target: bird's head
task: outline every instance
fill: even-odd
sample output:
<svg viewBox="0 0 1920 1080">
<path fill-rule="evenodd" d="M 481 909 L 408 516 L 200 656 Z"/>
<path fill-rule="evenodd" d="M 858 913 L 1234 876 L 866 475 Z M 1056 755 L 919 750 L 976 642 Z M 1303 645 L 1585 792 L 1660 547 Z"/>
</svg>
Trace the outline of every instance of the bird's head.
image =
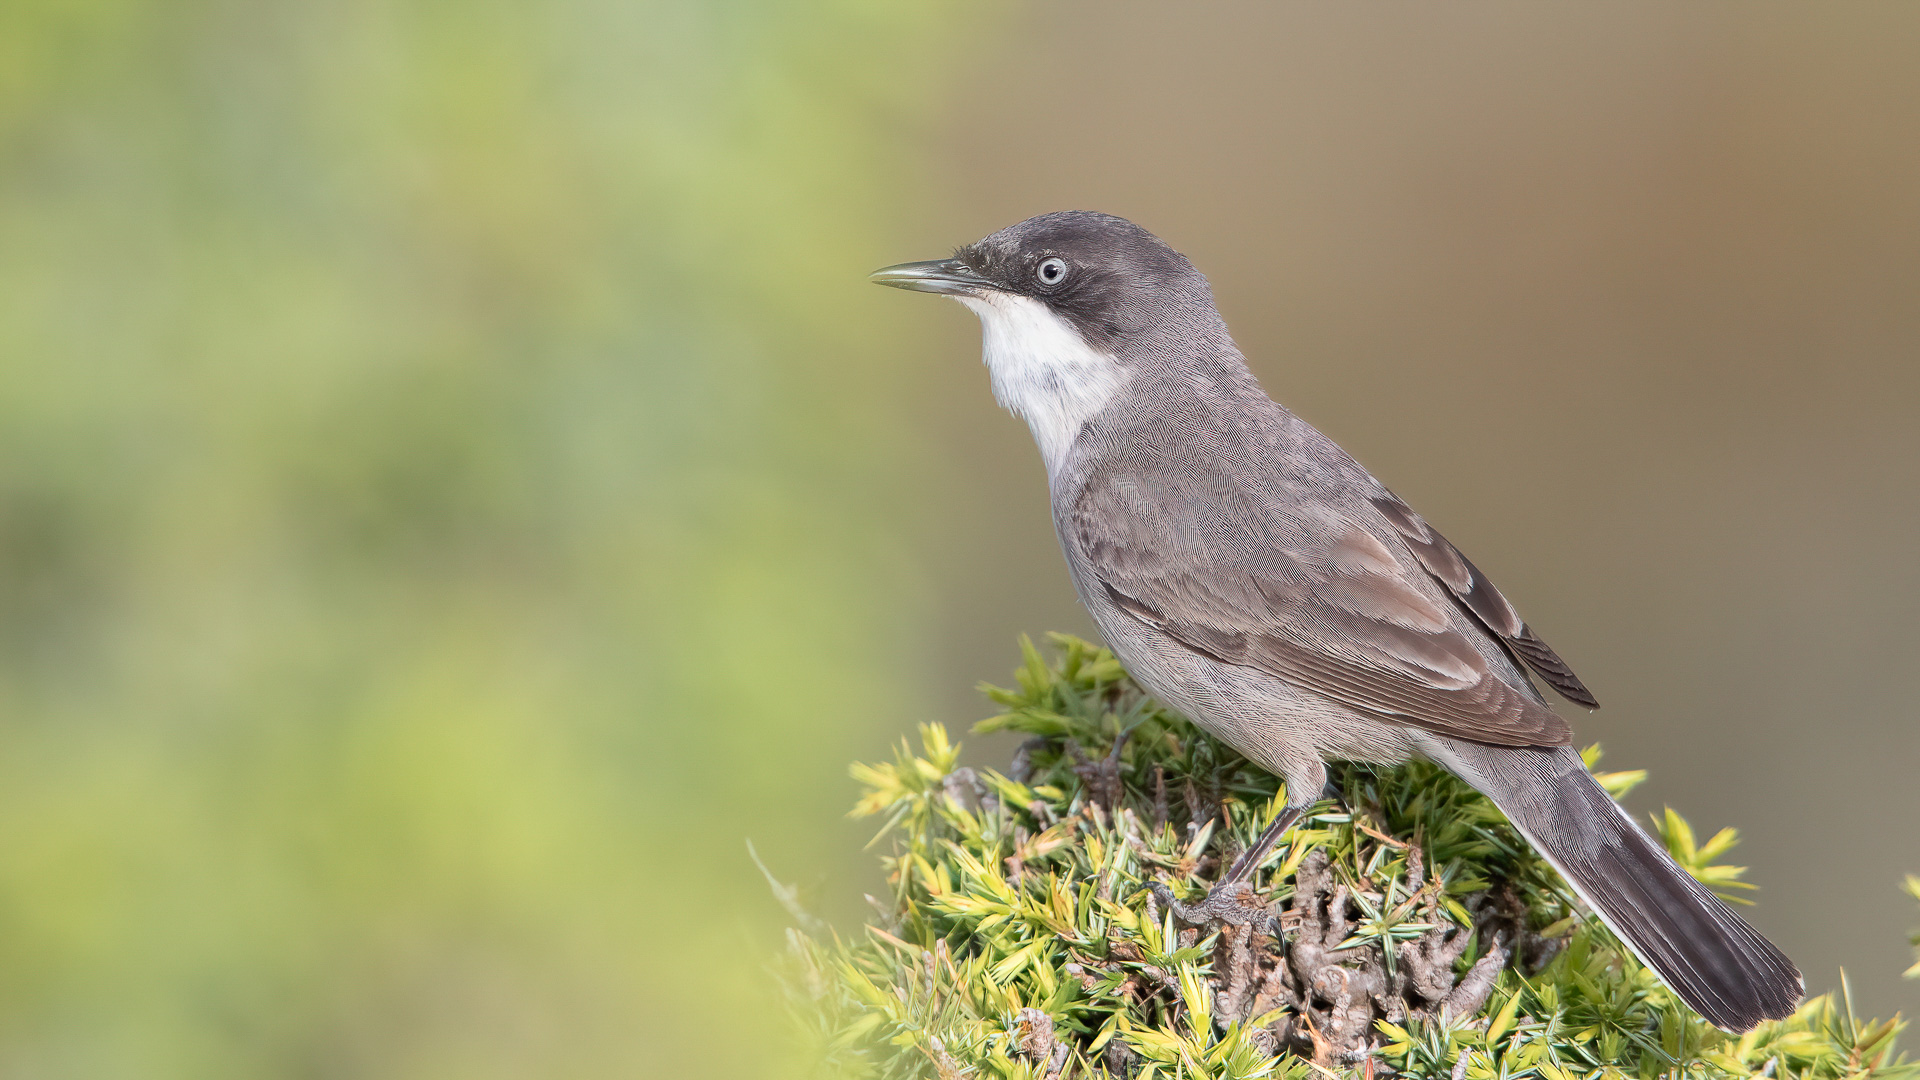
<svg viewBox="0 0 1920 1080">
<path fill-rule="evenodd" d="M 1125 394 L 1143 373 L 1186 378 L 1201 366 L 1225 363 L 1244 371 L 1216 311 L 1207 282 L 1189 261 L 1149 232 L 1119 217 L 1073 210 L 1034 217 L 959 249 L 951 259 L 891 266 L 875 272 L 871 279 L 883 285 L 951 296 L 979 314 L 983 330 L 983 354 L 1000 404 L 1028 420 L 1051 475 L 1056 473 L 1088 421 L 1118 403 L 1143 400 L 1143 393 Z"/>
<path fill-rule="evenodd" d="M 996 315 L 1032 321 L 1042 310 L 1073 329 L 1089 346 L 1109 353 L 1118 350 L 1130 337 L 1196 318 L 1214 318 L 1213 299 L 1205 279 L 1186 258 L 1146 230 L 1118 216 L 1088 211 L 1063 211 L 1033 217 L 958 249 L 950 259 L 893 265 L 872 273 L 871 280 L 891 287 L 954 296 L 990 322 Z"/>
</svg>

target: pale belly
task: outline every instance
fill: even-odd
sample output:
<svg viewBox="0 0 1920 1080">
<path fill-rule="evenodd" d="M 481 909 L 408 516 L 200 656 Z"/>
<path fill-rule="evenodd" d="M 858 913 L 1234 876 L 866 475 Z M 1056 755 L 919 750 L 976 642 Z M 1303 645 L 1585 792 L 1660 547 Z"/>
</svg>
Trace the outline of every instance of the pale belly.
<svg viewBox="0 0 1920 1080">
<path fill-rule="evenodd" d="M 1270 771 L 1303 780 L 1319 772 L 1319 761 L 1333 758 L 1393 765 L 1417 755 L 1417 733 L 1403 725 L 1359 714 L 1310 690 L 1295 687 L 1263 671 L 1222 663 L 1169 641 L 1133 617 L 1111 607 L 1091 611 L 1106 640 L 1137 681 L 1162 702 Z"/>
</svg>

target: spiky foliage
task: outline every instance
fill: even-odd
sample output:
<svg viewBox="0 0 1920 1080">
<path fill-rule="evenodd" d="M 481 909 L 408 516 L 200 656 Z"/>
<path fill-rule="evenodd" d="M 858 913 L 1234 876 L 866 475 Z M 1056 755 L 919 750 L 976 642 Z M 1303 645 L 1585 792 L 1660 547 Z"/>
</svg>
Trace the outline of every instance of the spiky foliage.
<svg viewBox="0 0 1920 1080">
<path fill-rule="evenodd" d="M 1054 1077 L 1328 1078 L 1401 1075 L 1459 1080 L 1597 1080 L 1601 1077 L 1906 1078 L 1916 1070 L 1891 1054 L 1898 1021 L 1861 1025 L 1844 999 L 1814 998 L 1791 1019 L 1730 1038 L 1694 1017 L 1592 917 L 1484 798 L 1430 764 L 1333 770 L 1337 799 L 1324 799 L 1255 880 L 1274 918 L 1185 927 L 1147 889 L 1155 881 L 1194 899 L 1285 801 L 1277 780 L 1146 697 L 1105 649 L 1058 635 L 1052 664 L 1027 643 L 1016 689 L 986 688 L 1005 711 L 975 729 L 1029 734 L 1007 772 L 961 766 L 958 747 L 935 725 L 888 764 L 853 767 L 866 791 L 854 813 L 879 817 L 889 895 L 874 901 L 876 920 L 852 938 L 792 931 L 790 971 L 796 1010 L 827 1075 L 873 1078 Z M 1670 809 L 1659 828 L 1680 861 L 1716 890 L 1739 888 L 1738 869 L 1711 864 L 1736 838 L 1727 830 L 1703 845 Z M 1645 775 L 1613 772 L 1599 779 L 1618 795 Z"/>
<path fill-rule="evenodd" d="M 1907 978 L 1920 978 L 1920 930 L 1916 930 L 1910 936 L 1910 944 L 1914 947 L 1916 963 L 1903 974 Z M 1905 878 L 1902 886 L 1905 892 L 1916 900 L 1920 900 L 1920 876 L 1908 874 Z"/>
</svg>

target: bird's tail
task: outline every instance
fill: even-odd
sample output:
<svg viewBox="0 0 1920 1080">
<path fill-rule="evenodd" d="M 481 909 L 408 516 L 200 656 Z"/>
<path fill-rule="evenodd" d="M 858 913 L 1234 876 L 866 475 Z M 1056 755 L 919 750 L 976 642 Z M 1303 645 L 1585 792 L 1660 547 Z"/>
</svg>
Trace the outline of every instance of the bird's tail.
<svg viewBox="0 0 1920 1080">
<path fill-rule="evenodd" d="M 1804 982 L 1793 962 L 1676 863 L 1662 847 L 1637 826 L 1589 774 L 1577 753 L 1570 748 L 1538 749 L 1487 746 L 1447 740 L 1444 762 L 1492 799 L 1535 848 L 1549 860 L 1604 922 L 1694 1010 L 1719 1028 L 1741 1033 L 1766 1020 L 1789 1016 L 1804 994 Z"/>
</svg>

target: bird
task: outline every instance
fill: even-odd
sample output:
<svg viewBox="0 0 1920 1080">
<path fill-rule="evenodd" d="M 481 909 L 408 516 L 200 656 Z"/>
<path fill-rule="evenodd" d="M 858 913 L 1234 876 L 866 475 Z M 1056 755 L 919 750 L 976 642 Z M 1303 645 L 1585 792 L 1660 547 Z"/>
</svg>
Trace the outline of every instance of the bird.
<svg viewBox="0 0 1920 1080">
<path fill-rule="evenodd" d="M 1068 210 L 1029 218 L 957 249 L 951 258 L 887 266 L 869 275 L 877 284 L 952 297 L 980 317 L 984 359 L 997 402 L 1026 421 L 1046 467 L 1053 521 L 1077 595 L 1115 655 L 1150 694 L 1285 782 L 1286 804 L 1197 907 L 1218 914 L 1246 901 L 1255 871 L 1323 791 L 1328 759 L 1393 764 L 1424 757 L 1486 795 L 1602 921 L 1695 1012 L 1719 1028 L 1737 1033 L 1791 1014 L 1805 993 L 1800 971 L 1769 941 L 1676 863 L 1597 783 L 1532 675 L 1566 699 L 1594 709 L 1597 699 L 1477 566 L 1334 441 L 1267 396 L 1219 315 L 1207 278 L 1169 244 L 1121 216 Z"/>
</svg>

